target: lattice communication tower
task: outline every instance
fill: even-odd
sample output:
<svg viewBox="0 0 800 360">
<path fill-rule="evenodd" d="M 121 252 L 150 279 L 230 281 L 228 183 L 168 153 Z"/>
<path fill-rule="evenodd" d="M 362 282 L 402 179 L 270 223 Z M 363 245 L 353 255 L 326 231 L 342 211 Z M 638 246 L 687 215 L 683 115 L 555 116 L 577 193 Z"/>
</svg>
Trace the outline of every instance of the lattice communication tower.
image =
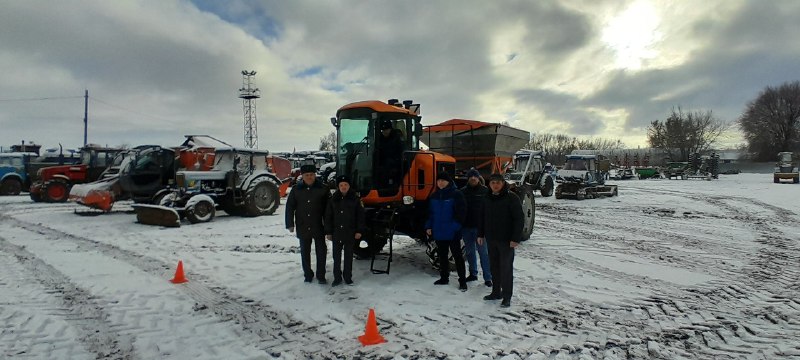
<svg viewBox="0 0 800 360">
<path fill-rule="evenodd" d="M 250 71 L 242 70 L 243 80 L 243 87 L 239 91 L 239 98 L 243 99 L 244 119 L 244 139 L 245 147 L 255 149 L 258 147 L 256 108 L 256 103 L 254 100 L 260 98 L 260 90 L 254 87 L 254 77 L 257 71 Z"/>
</svg>

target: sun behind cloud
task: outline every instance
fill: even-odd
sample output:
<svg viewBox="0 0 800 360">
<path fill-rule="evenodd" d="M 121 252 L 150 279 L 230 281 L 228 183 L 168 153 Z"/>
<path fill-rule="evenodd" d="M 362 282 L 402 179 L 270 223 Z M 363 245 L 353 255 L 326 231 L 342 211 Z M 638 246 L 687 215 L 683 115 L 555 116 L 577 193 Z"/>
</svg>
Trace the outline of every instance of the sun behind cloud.
<svg viewBox="0 0 800 360">
<path fill-rule="evenodd" d="M 615 67 L 633 70 L 643 69 L 646 61 L 657 57 L 659 53 L 655 45 L 661 40 L 662 35 L 658 30 L 661 20 L 657 9 L 648 1 L 637 1 L 609 20 L 603 29 L 601 39 L 615 54 Z"/>
</svg>

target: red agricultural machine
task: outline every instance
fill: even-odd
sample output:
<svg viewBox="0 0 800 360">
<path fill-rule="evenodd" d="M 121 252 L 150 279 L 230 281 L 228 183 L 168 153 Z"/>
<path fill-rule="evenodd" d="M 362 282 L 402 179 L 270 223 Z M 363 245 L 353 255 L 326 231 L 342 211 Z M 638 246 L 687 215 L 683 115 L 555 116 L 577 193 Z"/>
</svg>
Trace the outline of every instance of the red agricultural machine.
<svg viewBox="0 0 800 360">
<path fill-rule="evenodd" d="M 82 184 L 98 180 L 103 172 L 109 167 L 119 166 L 126 152 L 119 148 L 111 148 L 90 144 L 80 149 L 80 163 L 46 167 L 39 169 L 36 175 L 37 180 L 30 186 L 30 198 L 36 202 L 66 202 L 71 188 L 74 184 Z"/>
</svg>

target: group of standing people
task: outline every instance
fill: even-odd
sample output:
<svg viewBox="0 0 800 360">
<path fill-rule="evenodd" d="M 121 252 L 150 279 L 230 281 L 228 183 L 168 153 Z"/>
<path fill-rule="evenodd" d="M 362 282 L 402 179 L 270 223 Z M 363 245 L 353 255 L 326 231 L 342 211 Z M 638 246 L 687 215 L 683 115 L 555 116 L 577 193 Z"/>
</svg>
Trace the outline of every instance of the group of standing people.
<svg viewBox="0 0 800 360">
<path fill-rule="evenodd" d="M 332 241 L 333 261 L 334 265 L 332 286 L 338 286 L 343 282 L 349 285 L 353 284 L 352 274 L 353 248 L 360 239 L 365 228 L 364 209 L 359 198 L 351 188 L 350 180 L 344 174 L 336 178 L 337 190 L 331 195 L 328 189 L 316 176 L 316 168 L 312 165 L 302 165 L 301 170 L 301 181 L 294 187 L 287 198 L 285 218 L 286 228 L 291 232 L 295 232 L 300 242 L 301 262 L 305 282 L 310 283 L 315 277 L 320 284 L 327 284 L 326 273 L 327 241 Z M 312 270 L 310 257 L 312 242 L 315 248 L 316 260 L 316 273 Z"/>
<path fill-rule="evenodd" d="M 513 264 L 515 249 L 523 240 L 522 235 L 524 216 L 518 196 L 509 190 L 508 185 L 501 174 L 492 174 L 489 179 L 489 187 L 484 186 L 481 181 L 481 175 L 476 169 L 470 169 L 467 174 L 468 181 L 466 186 L 458 190 L 447 172 L 441 172 L 437 175 L 436 190 L 429 199 L 430 212 L 425 226 L 427 234 L 436 242 L 440 272 L 440 278 L 434 282 L 435 286 L 449 284 L 449 252 L 453 254 L 459 281 L 459 290 L 466 291 L 468 282 L 477 280 L 477 263 L 479 258 L 485 285 L 493 289 L 483 300 L 501 300 L 501 307 L 509 307 L 513 291 Z M 463 238 L 467 260 L 469 264 L 469 276 L 466 276 L 465 262 L 460 247 Z"/>
<path fill-rule="evenodd" d="M 501 307 L 509 307 L 513 291 L 513 265 L 515 249 L 522 240 L 523 216 L 521 204 L 517 195 L 510 191 L 502 175 L 493 173 L 489 179 L 489 188 L 483 185 L 480 173 L 472 168 L 467 174 L 468 184 L 459 190 L 448 173 L 439 171 L 436 181 L 436 189 L 429 199 L 429 214 L 425 226 L 427 235 L 436 242 L 441 279 L 435 281 L 435 285 L 449 285 L 449 252 L 454 255 L 460 290 L 467 291 L 467 282 L 477 281 L 479 259 L 485 285 L 493 289 L 483 300 L 502 300 Z M 333 242 L 334 278 L 332 286 L 338 286 L 343 282 L 349 285 L 353 284 L 352 273 L 353 249 L 365 230 L 364 208 L 346 176 L 336 177 L 337 190 L 331 196 L 328 189 L 316 176 L 316 168 L 312 165 L 305 165 L 301 167 L 302 179 L 292 190 L 287 198 L 285 215 L 286 227 L 290 232 L 295 232 L 300 242 L 301 262 L 305 282 L 312 282 L 315 277 L 320 284 L 327 284 L 326 273 L 327 241 Z M 316 273 L 311 266 L 311 248 L 313 242 L 316 255 Z M 461 249 L 462 238 L 465 246 L 466 259 L 470 266 L 468 275 Z"/>
</svg>

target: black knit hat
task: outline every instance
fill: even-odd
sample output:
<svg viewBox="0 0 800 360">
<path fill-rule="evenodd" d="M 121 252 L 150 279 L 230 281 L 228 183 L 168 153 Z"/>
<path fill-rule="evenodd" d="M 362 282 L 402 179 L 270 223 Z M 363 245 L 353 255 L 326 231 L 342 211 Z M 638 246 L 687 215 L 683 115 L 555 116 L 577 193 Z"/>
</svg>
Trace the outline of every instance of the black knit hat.
<svg viewBox="0 0 800 360">
<path fill-rule="evenodd" d="M 390 120 L 383 120 L 380 125 L 380 129 L 382 130 L 391 129 L 393 128 L 392 123 Z"/>
<path fill-rule="evenodd" d="M 308 165 L 302 165 L 300 169 L 301 174 L 310 173 L 316 173 L 316 169 L 317 170 L 315 166 L 310 164 L 306 164 Z"/>
<path fill-rule="evenodd" d="M 480 172 L 476 169 L 475 168 L 471 168 L 466 174 L 467 179 L 468 178 L 471 177 L 475 177 L 480 178 L 481 176 Z"/>
<path fill-rule="evenodd" d="M 445 180 L 449 182 L 452 182 L 452 180 L 449 174 L 445 171 L 440 171 L 437 175 L 436 179 L 439 180 Z"/>
<path fill-rule="evenodd" d="M 345 182 L 349 184 L 350 185 L 351 183 L 349 177 L 346 175 L 341 175 L 336 177 L 336 185 L 338 186 L 340 183 Z"/>
<path fill-rule="evenodd" d="M 494 173 L 490 175 L 489 179 L 490 183 L 492 181 L 505 181 L 505 180 L 502 174 L 498 173 Z"/>
</svg>

